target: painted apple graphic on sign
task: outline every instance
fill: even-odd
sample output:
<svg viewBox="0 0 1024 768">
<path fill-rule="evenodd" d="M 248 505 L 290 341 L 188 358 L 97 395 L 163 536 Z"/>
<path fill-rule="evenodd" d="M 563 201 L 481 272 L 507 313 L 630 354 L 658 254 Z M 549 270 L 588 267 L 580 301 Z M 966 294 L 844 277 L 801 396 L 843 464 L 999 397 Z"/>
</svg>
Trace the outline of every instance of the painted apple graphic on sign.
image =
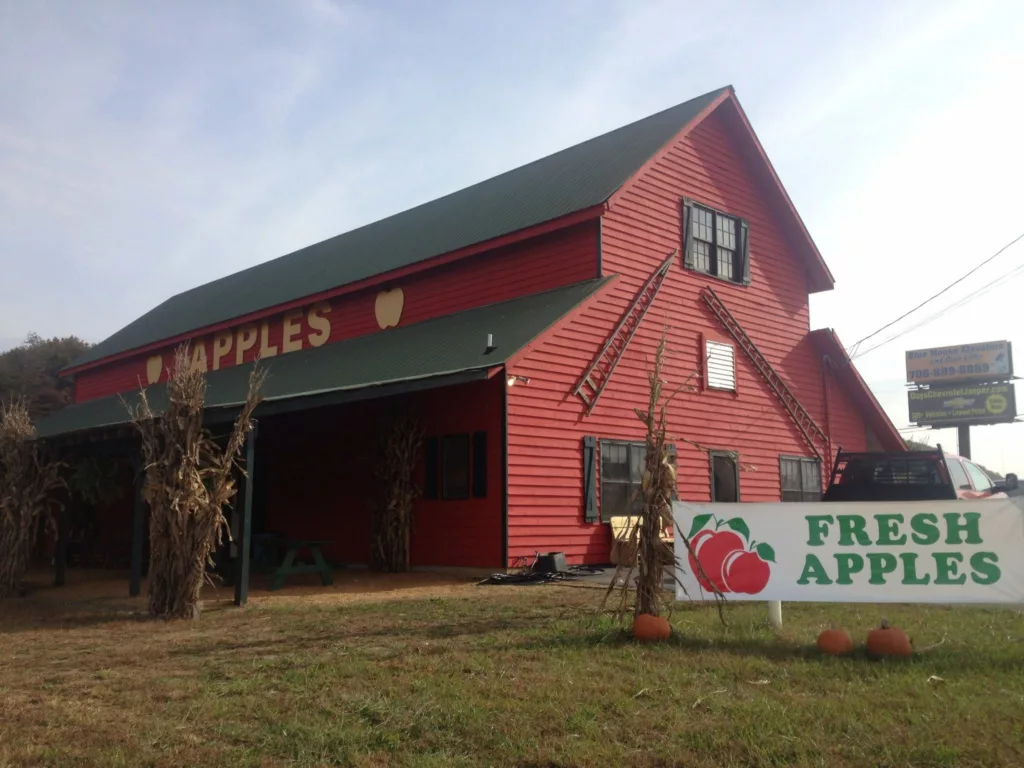
<svg viewBox="0 0 1024 768">
<path fill-rule="evenodd" d="M 756 594 L 763 590 L 770 578 L 770 567 L 768 561 L 762 559 L 758 552 L 737 550 L 730 553 L 723 562 L 721 571 L 723 584 L 732 592 L 742 594 Z M 769 545 L 757 545 L 765 547 Z"/>
<path fill-rule="evenodd" d="M 751 595 L 758 594 L 767 586 L 771 574 L 770 563 L 774 563 L 775 553 L 770 545 L 750 540 L 750 531 L 744 520 L 738 517 L 719 521 L 712 513 L 695 516 L 688 538 L 689 564 L 692 572 L 703 589 L 725 593 L 747 594 Z"/>
<path fill-rule="evenodd" d="M 692 552 L 689 556 L 691 569 L 704 589 L 711 591 L 728 591 L 723 582 L 722 575 L 722 565 L 727 557 L 733 552 L 744 548 L 744 543 L 740 536 L 731 531 L 716 531 L 704 529 L 691 540 Z M 697 562 L 704 566 L 698 569 Z"/>
</svg>

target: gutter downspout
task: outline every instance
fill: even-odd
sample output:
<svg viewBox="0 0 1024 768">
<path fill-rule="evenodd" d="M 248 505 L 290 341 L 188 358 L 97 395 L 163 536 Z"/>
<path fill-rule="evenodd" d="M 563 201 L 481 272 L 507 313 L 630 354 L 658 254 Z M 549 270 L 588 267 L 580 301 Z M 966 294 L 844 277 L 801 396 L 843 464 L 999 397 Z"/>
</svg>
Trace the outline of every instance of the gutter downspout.
<svg viewBox="0 0 1024 768">
<path fill-rule="evenodd" d="M 822 369 L 825 413 L 825 430 L 827 439 L 828 461 L 827 463 L 830 468 L 834 461 L 831 413 L 829 378 L 830 371 L 837 368 L 829 355 L 825 354 L 822 359 Z"/>
</svg>

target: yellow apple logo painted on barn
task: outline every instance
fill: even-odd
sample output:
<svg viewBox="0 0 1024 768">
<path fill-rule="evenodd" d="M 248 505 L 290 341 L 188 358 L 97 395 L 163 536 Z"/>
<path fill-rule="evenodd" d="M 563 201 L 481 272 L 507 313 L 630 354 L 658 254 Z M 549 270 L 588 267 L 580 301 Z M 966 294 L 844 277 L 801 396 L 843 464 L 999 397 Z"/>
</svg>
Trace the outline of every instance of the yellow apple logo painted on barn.
<svg viewBox="0 0 1024 768">
<path fill-rule="evenodd" d="M 375 303 L 375 314 L 378 325 L 382 329 L 397 326 L 400 321 L 404 305 L 404 292 L 400 287 L 391 290 L 378 292 Z"/>
<path fill-rule="evenodd" d="M 158 382 L 162 373 L 163 363 L 162 355 L 156 355 L 148 358 L 146 365 L 146 375 L 148 384 L 152 385 Z"/>
</svg>

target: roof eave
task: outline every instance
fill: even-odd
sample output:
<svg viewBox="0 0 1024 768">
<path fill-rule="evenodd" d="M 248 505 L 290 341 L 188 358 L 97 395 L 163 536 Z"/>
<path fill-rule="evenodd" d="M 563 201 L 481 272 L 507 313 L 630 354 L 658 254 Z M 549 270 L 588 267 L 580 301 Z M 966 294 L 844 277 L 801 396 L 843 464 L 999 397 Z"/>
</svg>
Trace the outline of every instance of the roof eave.
<svg viewBox="0 0 1024 768">
<path fill-rule="evenodd" d="M 131 357 L 182 343 L 199 335 L 207 335 L 323 300 L 336 298 L 340 296 L 407 278 L 456 261 L 543 235 L 549 234 L 602 216 L 608 208 L 607 203 L 601 203 L 572 213 L 454 251 L 439 255 L 415 264 L 331 289 L 285 303 L 269 307 L 213 325 L 194 329 L 190 331 L 80 364 L 74 363 L 58 372 L 60 377 L 68 377 Z"/>
<path fill-rule="evenodd" d="M 406 386 L 410 391 L 459 376 L 485 380 L 536 338 L 544 334 L 608 284 L 610 278 L 598 278 L 487 305 L 385 331 L 272 358 L 266 364 L 269 375 L 258 414 L 308 408 L 363 397 L 357 393 L 381 397 L 387 387 Z M 36 424 L 42 438 L 105 428 L 130 421 L 130 411 L 124 400 L 138 396 L 135 392 L 87 401 L 56 412 Z M 240 406 L 245 399 L 250 373 L 259 364 L 255 361 L 209 373 L 205 410 L 219 412 Z M 167 386 L 162 383 L 148 389 L 155 409 L 162 408 Z M 484 350 L 481 329 L 494 332 L 499 341 L 496 349 Z"/>
<path fill-rule="evenodd" d="M 835 284 L 835 279 L 795 206 L 789 196 L 742 107 L 734 92 L 731 88 L 728 100 L 733 109 L 733 113 L 748 137 L 760 161 L 771 186 L 778 193 L 778 201 L 793 223 L 793 229 L 807 263 L 808 290 L 811 294 L 832 290 Z"/>
<path fill-rule="evenodd" d="M 867 407 L 869 424 L 879 440 L 889 450 L 906 451 L 906 445 L 902 436 L 878 401 L 871 389 L 860 375 L 834 330 L 826 328 L 812 331 L 811 335 L 835 366 L 833 370 L 842 375 L 860 395 L 860 399 Z"/>
<path fill-rule="evenodd" d="M 605 293 L 609 286 L 618 279 L 618 274 L 613 274 L 600 279 L 602 284 L 592 293 L 550 326 L 510 355 L 504 362 L 505 369 L 511 369 L 520 364 L 530 356 L 532 352 L 543 344 L 562 329 L 576 320 L 594 303 Z"/>
</svg>

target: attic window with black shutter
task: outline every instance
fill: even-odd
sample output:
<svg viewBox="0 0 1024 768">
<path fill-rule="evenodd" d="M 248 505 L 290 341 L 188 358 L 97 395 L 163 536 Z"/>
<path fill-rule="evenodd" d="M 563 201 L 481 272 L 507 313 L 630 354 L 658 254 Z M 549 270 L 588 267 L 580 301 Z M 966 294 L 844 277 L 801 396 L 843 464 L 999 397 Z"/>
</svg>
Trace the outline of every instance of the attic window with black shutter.
<svg viewBox="0 0 1024 768">
<path fill-rule="evenodd" d="M 688 269 L 717 277 L 721 279 L 745 285 L 750 283 L 749 258 L 749 226 L 745 220 L 688 200 L 683 201 L 683 212 L 684 266 Z"/>
</svg>

